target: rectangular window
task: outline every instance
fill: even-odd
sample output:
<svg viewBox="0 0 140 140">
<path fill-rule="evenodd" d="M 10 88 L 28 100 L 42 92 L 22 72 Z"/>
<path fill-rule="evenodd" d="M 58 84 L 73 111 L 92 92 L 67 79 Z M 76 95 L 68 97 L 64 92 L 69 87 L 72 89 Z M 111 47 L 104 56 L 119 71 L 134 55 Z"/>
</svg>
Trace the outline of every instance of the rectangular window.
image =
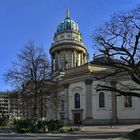
<svg viewBox="0 0 140 140">
<path fill-rule="evenodd" d="M 103 92 L 99 93 L 99 108 L 105 108 L 105 96 Z"/>
<path fill-rule="evenodd" d="M 61 114 L 60 116 L 60 120 L 62 120 L 63 122 L 64 118 L 64 114 Z"/>
<path fill-rule="evenodd" d="M 132 106 L 132 97 L 130 96 L 124 96 L 124 107 L 127 108 L 131 108 Z"/>
</svg>

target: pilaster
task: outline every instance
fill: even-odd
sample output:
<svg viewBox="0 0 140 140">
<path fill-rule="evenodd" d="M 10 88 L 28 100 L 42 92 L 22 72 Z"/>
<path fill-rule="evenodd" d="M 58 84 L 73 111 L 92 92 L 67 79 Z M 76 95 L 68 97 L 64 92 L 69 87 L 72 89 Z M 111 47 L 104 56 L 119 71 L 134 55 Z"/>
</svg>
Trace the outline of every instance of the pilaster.
<svg viewBox="0 0 140 140">
<path fill-rule="evenodd" d="M 65 112 L 64 123 L 67 124 L 69 123 L 69 103 L 68 94 L 68 90 L 69 84 L 64 84 L 64 89 L 65 99 L 65 103 L 64 108 Z"/>
<path fill-rule="evenodd" d="M 51 70 L 53 73 L 54 69 L 53 58 L 53 54 L 51 57 Z"/>
<path fill-rule="evenodd" d="M 58 52 L 56 52 L 55 55 L 55 70 L 59 69 L 58 68 Z"/>
<path fill-rule="evenodd" d="M 81 53 L 81 65 L 83 65 L 83 53 Z"/>
<path fill-rule="evenodd" d="M 93 120 L 92 111 L 92 79 L 88 79 L 85 81 L 86 89 L 86 118 L 84 122 L 84 123 L 89 125 L 92 124 Z"/>
<path fill-rule="evenodd" d="M 71 62 L 71 66 L 73 69 L 74 65 L 74 54 L 72 50 L 71 55 L 72 53 L 71 57 L 72 61 Z"/>
<path fill-rule="evenodd" d="M 117 122 L 117 105 L 116 92 L 113 92 L 113 90 L 111 95 L 112 99 L 112 123 L 116 124 Z M 116 86 L 116 82 L 112 81 L 111 82 L 111 86 L 114 87 Z"/>
<path fill-rule="evenodd" d="M 73 54 L 73 67 L 76 67 L 76 51 L 74 49 Z"/>
</svg>

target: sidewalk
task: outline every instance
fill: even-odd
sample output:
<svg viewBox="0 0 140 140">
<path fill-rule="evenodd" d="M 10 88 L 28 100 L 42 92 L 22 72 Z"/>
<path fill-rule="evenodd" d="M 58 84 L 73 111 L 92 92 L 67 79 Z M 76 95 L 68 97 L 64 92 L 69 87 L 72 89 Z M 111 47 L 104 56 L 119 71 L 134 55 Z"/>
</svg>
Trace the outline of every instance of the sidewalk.
<svg viewBox="0 0 140 140">
<path fill-rule="evenodd" d="M 119 125 L 111 126 L 111 129 L 110 126 L 85 126 L 81 127 L 81 131 L 83 132 L 92 133 L 105 133 L 109 132 L 107 133 L 113 132 L 111 133 L 116 132 L 131 132 L 136 129 L 140 128 L 140 124 L 133 124 L 129 125 Z"/>
<path fill-rule="evenodd" d="M 38 133 L 31 133 L 19 134 L 15 132 L 12 132 L 7 135 L 11 136 L 23 136 L 40 137 L 46 137 L 44 136 L 53 137 L 79 137 L 77 136 L 82 137 L 80 136 L 84 137 L 88 137 L 101 138 L 113 138 L 125 136 L 130 132 L 131 132 L 136 129 L 140 128 L 140 124 L 137 124 L 133 125 L 122 125 L 112 126 L 110 129 L 110 126 L 80 126 L 81 130 L 82 131 L 78 131 L 66 133 L 46 133 L 42 134 Z M 4 132 L 3 130 L 0 134 L 4 136 L 8 134 Z"/>
</svg>

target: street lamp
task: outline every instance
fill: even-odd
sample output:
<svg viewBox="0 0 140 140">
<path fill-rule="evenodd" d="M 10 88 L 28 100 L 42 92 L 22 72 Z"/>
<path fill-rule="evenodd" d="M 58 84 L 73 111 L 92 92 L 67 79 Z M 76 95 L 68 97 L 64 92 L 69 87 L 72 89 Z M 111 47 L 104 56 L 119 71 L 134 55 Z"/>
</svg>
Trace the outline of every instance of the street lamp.
<svg viewBox="0 0 140 140">
<path fill-rule="evenodd" d="M 110 108 L 109 113 L 110 111 L 110 129 L 112 126 L 112 110 Z"/>
</svg>

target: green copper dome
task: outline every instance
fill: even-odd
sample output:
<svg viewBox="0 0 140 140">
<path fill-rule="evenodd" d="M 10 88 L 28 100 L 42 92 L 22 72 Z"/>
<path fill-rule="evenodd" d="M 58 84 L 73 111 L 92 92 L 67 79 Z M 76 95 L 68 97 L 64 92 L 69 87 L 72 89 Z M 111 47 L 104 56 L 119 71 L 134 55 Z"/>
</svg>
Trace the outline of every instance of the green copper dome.
<svg viewBox="0 0 140 140">
<path fill-rule="evenodd" d="M 61 32 L 66 30 L 70 30 L 79 32 L 79 28 L 77 23 L 69 17 L 69 11 L 67 10 L 66 18 L 62 21 L 60 23 L 57 28 L 57 32 Z"/>
</svg>

